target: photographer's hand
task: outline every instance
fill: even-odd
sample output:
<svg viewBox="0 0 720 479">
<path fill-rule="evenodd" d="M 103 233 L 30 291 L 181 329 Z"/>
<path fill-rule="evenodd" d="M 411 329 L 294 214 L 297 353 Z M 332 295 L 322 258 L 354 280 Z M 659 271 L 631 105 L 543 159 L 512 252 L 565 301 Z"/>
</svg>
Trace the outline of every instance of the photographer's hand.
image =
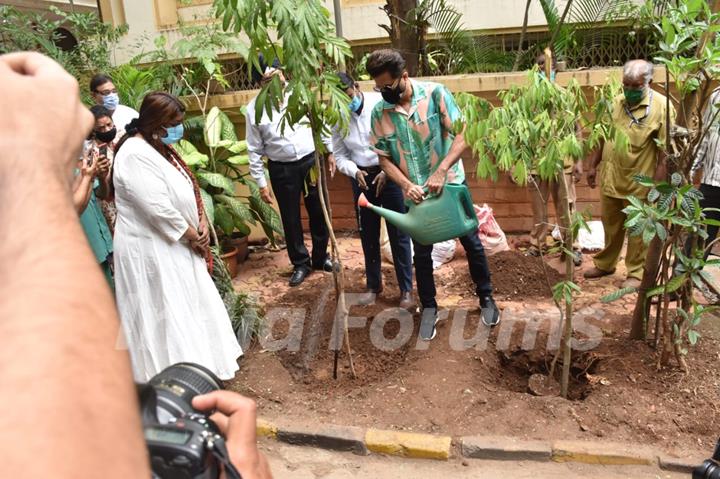
<svg viewBox="0 0 720 479">
<path fill-rule="evenodd" d="M 214 421 L 225 437 L 231 461 L 238 470 L 244 479 L 273 479 L 267 460 L 262 453 L 258 450 L 256 436 L 256 405 L 254 401 L 234 392 L 221 390 L 195 397 L 192 403 L 193 407 L 202 411 L 218 411 L 209 418 Z"/>
</svg>

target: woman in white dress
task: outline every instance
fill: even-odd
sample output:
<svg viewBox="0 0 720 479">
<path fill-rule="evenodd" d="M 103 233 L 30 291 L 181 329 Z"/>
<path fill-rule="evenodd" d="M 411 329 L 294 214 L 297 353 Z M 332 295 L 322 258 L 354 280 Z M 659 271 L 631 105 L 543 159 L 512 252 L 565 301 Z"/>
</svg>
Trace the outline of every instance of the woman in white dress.
<svg viewBox="0 0 720 479">
<path fill-rule="evenodd" d="M 126 135 L 118 142 L 113 167 L 113 180 L 117 213 L 114 241 L 115 261 L 115 281 L 118 307 L 136 381 L 145 382 L 166 367 L 178 362 L 193 362 L 206 367 L 223 380 L 232 379 L 238 368 L 237 359 L 242 353 L 222 300 L 208 272 L 209 244 L 208 228 L 197 184 L 191 172 L 170 145 L 183 137 L 184 106 L 172 95 L 157 92 L 148 94 L 143 100 L 139 117 L 126 126 Z"/>
</svg>

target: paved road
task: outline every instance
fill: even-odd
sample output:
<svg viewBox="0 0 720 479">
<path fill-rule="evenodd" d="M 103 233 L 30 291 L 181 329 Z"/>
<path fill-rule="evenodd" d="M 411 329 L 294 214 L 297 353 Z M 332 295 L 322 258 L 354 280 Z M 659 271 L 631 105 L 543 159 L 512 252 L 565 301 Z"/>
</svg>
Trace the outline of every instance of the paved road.
<svg viewBox="0 0 720 479">
<path fill-rule="evenodd" d="M 263 440 L 261 444 L 262 449 L 269 458 L 275 479 L 357 479 L 361 478 L 376 479 L 496 479 L 543 479 L 570 478 L 615 479 L 687 479 L 689 475 L 665 472 L 653 467 L 641 467 L 593 466 L 578 464 L 566 464 L 527 462 L 513 463 L 509 462 L 468 460 L 464 464 L 458 459 L 445 462 L 415 459 L 411 460 L 373 455 L 365 457 L 358 456 L 348 453 L 339 453 L 304 447 L 291 446 L 273 441 Z"/>
</svg>

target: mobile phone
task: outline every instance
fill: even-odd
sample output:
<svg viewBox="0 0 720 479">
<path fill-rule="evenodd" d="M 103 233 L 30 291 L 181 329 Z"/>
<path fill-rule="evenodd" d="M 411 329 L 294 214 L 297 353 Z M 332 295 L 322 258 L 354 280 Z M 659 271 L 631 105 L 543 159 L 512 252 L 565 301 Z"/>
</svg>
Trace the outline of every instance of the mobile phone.
<svg viewBox="0 0 720 479">
<path fill-rule="evenodd" d="M 99 149 L 99 156 L 102 157 L 107 157 L 108 146 L 107 144 L 102 146 Z"/>
</svg>

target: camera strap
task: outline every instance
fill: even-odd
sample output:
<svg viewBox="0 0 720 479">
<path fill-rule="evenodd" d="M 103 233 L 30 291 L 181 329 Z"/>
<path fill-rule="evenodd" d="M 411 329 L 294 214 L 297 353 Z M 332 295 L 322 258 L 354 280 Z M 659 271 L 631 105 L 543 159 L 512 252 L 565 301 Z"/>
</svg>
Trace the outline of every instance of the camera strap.
<svg viewBox="0 0 720 479">
<path fill-rule="evenodd" d="M 227 478 L 230 479 L 242 479 L 241 475 L 235 466 L 231 462 L 228 450 L 224 439 L 220 437 L 216 437 L 212 442 L 210 449 L 214 457 L 222 464 Z"/>
</svg>

